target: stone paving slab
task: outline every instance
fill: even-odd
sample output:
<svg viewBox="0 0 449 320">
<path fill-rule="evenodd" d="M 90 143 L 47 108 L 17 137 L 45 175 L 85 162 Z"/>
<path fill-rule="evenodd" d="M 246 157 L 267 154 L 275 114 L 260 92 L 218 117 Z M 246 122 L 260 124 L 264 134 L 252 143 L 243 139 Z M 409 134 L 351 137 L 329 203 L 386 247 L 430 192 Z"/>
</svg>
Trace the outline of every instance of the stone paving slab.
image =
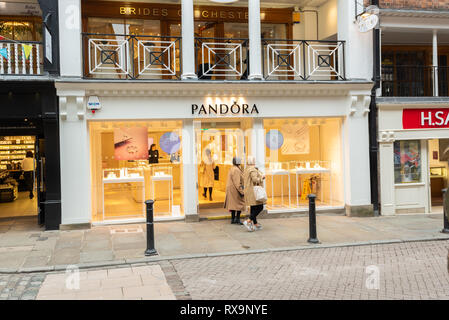
<svg viewBox="0 0 449 320">
<path fill-rule="evenodd" d="M 51 274 L 47 275 L 40 288 L 36 297 L 37 300 L 146 300 L 175 300 L 176 298 L 170 287 L 160 265 L 135 266 L 131 267 L 97 270 L 81 271 L 78 273 L 65 273 Z"/>
<path fill-rule="evenodd" d="M 217 220 L 194 223 L 177 222 L 163 223 L 155 223 L 155 241 L 158 257 L 145 257 L 146 237 L 144 224 L 99 226 L 84 230 L 64 231 L 44 231 L 35 225 L 35 219 L 20 219 L 16 221 L 20 228 L 16 226 L 14 220 L 0 221 L 8 227 L 8 231 L 0 234 L 0 272 L 33 272 L 40 269 L 47 270 L 63 270 L 68 265 L 75 264 L 79 266 L 89 267 L 101 265 L 113 265 L 135 261 L 158 261 L 172 257 L 196 257 L 245 252 L 249 253 L 308 248 L 323 246 L 336 246 L 369 244 L 377 242 L 395 242 L 428 239 L 449 239 L 449 235 L 441 233 L 442 225 L 442 215 L 400 215 L 389 217 L 354 218 L 338 215 L 317 215 L 318 235 L 321 245 L 312 245 L 308 243 L 308 217 L 281 218 L 275 219 L 261 219 L 263 230 L 248 233 L 244 226 L 231 225 L 229 220 Z M 132 229 L 137 232 L 118 232 Z"/>
</svg>

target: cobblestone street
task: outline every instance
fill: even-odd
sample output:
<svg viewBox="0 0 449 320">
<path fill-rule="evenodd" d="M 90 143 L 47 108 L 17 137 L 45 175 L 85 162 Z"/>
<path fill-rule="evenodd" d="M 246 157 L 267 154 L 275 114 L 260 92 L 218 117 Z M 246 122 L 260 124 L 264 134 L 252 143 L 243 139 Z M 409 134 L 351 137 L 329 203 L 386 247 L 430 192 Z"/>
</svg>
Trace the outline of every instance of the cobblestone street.
<svg viewBox="0 0 449 320">
<path fill-rule="evenodd" d="M 81 284 L 78 290 L 68 290 L 65 286 L 67 277 L 65 273 L 51 273 L 0 275 L 0 300 L 63 299 L 155 299 L 201 300 L 205 299 L 218 300 L 273 300 L 342 299 L 346 300 L 385 299 L 449 299 L 449 277 L 447 267 L 447 260 L 449 241 L 424 241 L 406 243 L 310 249 L 254 254 L 246 254 L 162 261 L 148 265 L 137 265 L 112 268 L 81 270 L 80 275 Z"/>
<path fill-rule="evenodd" d="M 449 241 L 434 241 L 432 242 L 414 242 L 398 244 L 376 245 L 305 250 L 185 260 L 172 261 L 187 290 L 193 299 L 342 299 L 449 299 L 449 277 L 447 267 Z M 367 271 L 367 266 L 377 266 L 379 270 L 379 289 L 367 289 L 366 283 L 370 275 Z"/>
</svg>

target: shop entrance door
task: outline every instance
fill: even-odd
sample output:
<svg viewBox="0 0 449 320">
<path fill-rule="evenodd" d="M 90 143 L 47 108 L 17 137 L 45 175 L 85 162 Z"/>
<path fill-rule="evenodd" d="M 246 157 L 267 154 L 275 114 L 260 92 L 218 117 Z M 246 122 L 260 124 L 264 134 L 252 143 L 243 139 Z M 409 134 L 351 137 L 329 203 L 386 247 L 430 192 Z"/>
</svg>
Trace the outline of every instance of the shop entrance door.
<svg viewBox="0 0 449 320">
<path fill-rule="evenodd" d="M 23 217 L 37 217 L 39 212 L 38 205 L 40 196 L 38 190 L 39 190 L 37 182 L 40 176 L 37 170 L 36 160 L 37 154 L 37 140 L 35 136 L 0 136 L 0 218 Z M 37 222 L 41 222 L 40 215 Z"/>
<path fill-rule="evenodd" d="M 449 147 L 449 139 L 434 139 L 428 141 L 429 173 L 429 180 L 430 208 L 431 208 L 430 212 L 435 213 L 443 213 L 443 196 L 442 189 L 447 188 L 448 186 L 448 173 Z"/>
<path fill-rule="evenodd" d="M 243 129 L 244 125 L 240 121 L 224 122 L 219 122 L 201 121 L 201 127 L 196 128 L 196 147 L 198 186 L 198 194 L 199 214 L 201 218 L 209 218 L 230 215 L 224 208 L 224 203 L 226 192 L 226 188 L 228 173 L 233 164 L 232 163 L 233 157 L 240 157 L 244 163 L 246 156 L 246 146 L 248 142 Z"/>
</svg>

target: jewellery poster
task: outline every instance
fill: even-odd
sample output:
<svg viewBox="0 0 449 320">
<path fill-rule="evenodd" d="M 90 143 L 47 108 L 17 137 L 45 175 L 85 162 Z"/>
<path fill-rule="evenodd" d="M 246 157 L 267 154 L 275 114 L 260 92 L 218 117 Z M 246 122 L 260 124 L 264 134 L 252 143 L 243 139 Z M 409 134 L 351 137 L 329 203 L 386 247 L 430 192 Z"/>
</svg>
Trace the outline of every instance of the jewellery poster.
<svg viewBox="0 0 449 320">
<path fill-rule="evenodd" d="M 309 126 L 300 124 L 292 125 L 294 124 L 285 124 L 282 128 L 282 132 L 284 136 L 284 143 L 281 149 L 282 154 L 286 155 L 309 154 L 310 152 L 310 145 Z"/>
<path fill-rule="evenodd" d="M 145 127 L 133 127 L 129 128 L 122 128 L 114 129 L 114 142 L 115 160 L 146 160 L 148 157 L 148 129 Z"/>
</svg>

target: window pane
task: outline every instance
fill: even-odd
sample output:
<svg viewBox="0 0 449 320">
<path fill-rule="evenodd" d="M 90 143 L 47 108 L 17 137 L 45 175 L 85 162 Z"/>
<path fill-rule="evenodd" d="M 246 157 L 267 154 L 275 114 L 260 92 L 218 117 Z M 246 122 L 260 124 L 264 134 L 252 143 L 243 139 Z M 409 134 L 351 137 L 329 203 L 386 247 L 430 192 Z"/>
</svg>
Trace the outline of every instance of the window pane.
<svg viewBox="0 0 449 320">
<path fill-rule="evenodd" d="M 421 146 L 419 140 L 415 140 L 411 141 L 395 141 L 394 146 L 394 157 L 395 179 L 395 183 L 414 183 L 421 182 Z"/>
</svg>

